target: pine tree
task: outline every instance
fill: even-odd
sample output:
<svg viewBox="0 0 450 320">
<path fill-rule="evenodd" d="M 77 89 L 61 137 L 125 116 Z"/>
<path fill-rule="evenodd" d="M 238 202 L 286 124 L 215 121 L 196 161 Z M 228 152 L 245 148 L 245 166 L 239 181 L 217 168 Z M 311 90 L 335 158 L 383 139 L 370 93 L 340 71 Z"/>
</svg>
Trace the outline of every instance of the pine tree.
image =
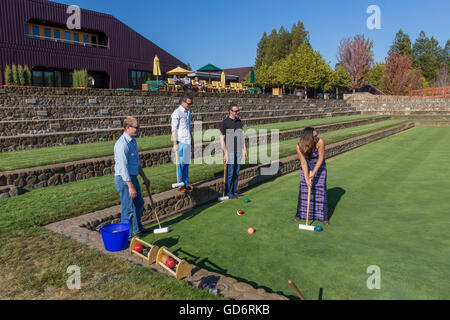
<svg viewBox="0 0 450 320">
<path fill-rule="evenodd" d="M 267 32 L 264 32 L 262 37 L 257 46 L 257 52 L 255 60 L 255 68 L 259 68 L 263 63 L 263 60 L 267 50 L 268 41 L 268 37 L 266 33 Z"/>
<path fill-rule="evenodd" d="M 13 85 L 13 77 L 11 68 L 8 64 L 5 68 L 5 84 L 8 85 Z"/>
<path fill-rule="evenodd" d="M 296 25 L 294 24 L 291 29 L 290 36 L 291 34 L 291 38 L 290 53 L 295 52 L 301 44 L 306 43 L 309 45 L 309 38 L 308 31 L 305 30 L 303 23 L 300 20 Z"/>
<path fill-rule="evenodd" d="M 399 55 L 402 55 L 406 53 L 410 55 L 412 54 L 411 41 L 409 35 L 405 34 L 401 28 L 397 33 L 391 46 L 388 55 L 389 53 L 393 52 Z"/>
<path fill-rule="evenodd" d="M 421 68 L 424 78 L 430 83 L 434 82 L 437 72 L 444 61 L 444 51 L 439 45 L 438 41 L 432 37 L 431 38 L 426 37 L 425 32 L 421 31 L 413 46 L 412 52 L 413 54 L 413 66 Z"/>
</svg>

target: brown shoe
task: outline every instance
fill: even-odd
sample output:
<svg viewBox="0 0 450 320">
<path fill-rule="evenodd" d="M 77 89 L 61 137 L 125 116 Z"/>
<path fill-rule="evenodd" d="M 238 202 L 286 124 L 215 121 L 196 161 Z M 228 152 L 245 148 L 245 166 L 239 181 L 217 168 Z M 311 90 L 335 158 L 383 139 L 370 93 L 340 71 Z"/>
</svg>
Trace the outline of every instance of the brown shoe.
<svg viewBox="0 0 450 320">
<path fill-rule="evenodd" d="M 178 187 L 178 190 L 182 193 L 184 193 L 188 190 L 184 187 Z"/>
<path fill-rule="evenodd" d="M 194 186 L 190 185 L 186 186 L 186 189 L 189 191 L 193 191 L 194 190 Z"/>
</svg>

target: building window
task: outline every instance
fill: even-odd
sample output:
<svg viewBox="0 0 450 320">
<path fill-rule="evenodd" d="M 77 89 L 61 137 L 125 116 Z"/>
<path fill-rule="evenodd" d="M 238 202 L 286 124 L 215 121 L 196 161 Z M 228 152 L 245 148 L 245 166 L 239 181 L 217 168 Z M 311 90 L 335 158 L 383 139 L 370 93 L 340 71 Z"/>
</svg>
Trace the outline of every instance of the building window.
<svg viewBox="0 0 450 320">
<path fill-rule="evenodd" d="M 140 86 L 147 81 L 147 78 L 149 73 L 147 71 L 143 71 L 131 70 L 129 72 L 130 83 L 130 87 L 138 87 Z"/>
<path fill-rule="evenodd" d="M 71 41 L 71 32 L 66 31 L 64 34 L 64 38 L 66 43 L 70 43 Z"/>
<path fill-rule="evenodd" d="M 59 71 L 47 71 L 35 70 L 33 71 L 32 72 L 32 82 L 34 86 L 56 87 L 61 87 L 61 72 Z"/>
<path fill-rule="evenodd" d="M 39 28 L 38 26 L 32 26 L 32 33 L 34 38 L 38 39 L 40 35 Z"/>
<path fill-rule="evenodd" d="M 60 35 L 60 31 L 58 30 L 53 30 L 54 37 L 55 41 L 59 42 L 61 37 Z"/>
<path fill-rule="evenodd" d="M 91 38 L 91 42 L 93 46 L 97 47 L 98 43 L 97 38 L 97 36 L 92 35 Z"/>
<path fill-rule="evenodd" d="M 79 34 L 77 33 L 73 33 L 73 41 L 77 44 L 78 44 L 80 39 L 79 38 Z"/>
<path fill-rule="evenodd" d="M 32 82 L 34 86 L 43 86 L 44 82 L 43 81 L 43 75 L 42 71 L 33 71 L 32 74 Z"/>
<path fill-rule="evenodd" d="M 29 26 L 27 23 L 25 26 L 25 33 L 28 38 L 29 35 Z"/>
<path fill-rule="evenodd" d="M 89 46 L 89 36 L 87 35 L 83 35 L 83 41 L 85 46 Z"/>
<path fill-rule="evenodd" d="M 44 35 L 45 39 L 49 40 L 52 39 L 51 33 L 51 29 L 47 28 L 44 28 Z"/>
</svg>

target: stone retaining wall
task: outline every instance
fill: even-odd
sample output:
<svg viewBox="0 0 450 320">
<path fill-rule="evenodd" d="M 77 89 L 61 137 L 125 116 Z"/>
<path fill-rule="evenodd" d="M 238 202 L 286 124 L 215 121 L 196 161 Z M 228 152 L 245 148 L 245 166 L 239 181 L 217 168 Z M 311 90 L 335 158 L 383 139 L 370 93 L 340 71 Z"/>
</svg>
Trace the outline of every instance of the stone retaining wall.
<svg viewBox="0 0 450 320">
<path fill-rule="evenodd" d="M 23 120 L 16 120 L 0 121 L 0 131 L 2 136 L 10 136 L 32 134 L 39 134 L 56 132 L 80 131 L 102 129 L 121 128 L 125 116 L 101 116 L 103 117 L 74 118 L 54 119 L 50 117 L 49 119 Z M 239 116 L 243 119 L 264 118 L 273 118 L 281 116 L 339 112 L 354 111 L 354 108 L 344 107 L 329 107 L 311 108 L 300 108 L 292 109 L 290 108 L 270 110 L 242 110 Z M 137 115 L 134 109 L 134 114 L 141 126 L 156 126 L 170 123 L 171 114 L 167 113 L 155 115 L 151 114 L 141 115 Z M 221 121 L 228 116 L 228 112 L 220 111 L 222 112 L 193 112 L 192 117 L 193 121 L 202 121 L 206 122 L 215 121 Z"/>
<path fill-rule="evenodd" d="M 150 224 L 156 222 L 155 212 L 158 212 L 158 217 L 162 220 L 172 216 L 178 213 L 183 212 L 212 201 L 216 201 L 218 197 L 222 195 L 223 189 L 223 178 L 216 179 L 196 184 L 193 192 L 186 194 L 182 194 L 175 190 L 166 191 L 153 196 L 155 205 L 152 209 L 148 199 L 145 199 L 144 213 L 142 219 L 143 223 Z M 268 176 L 261 175 L 261 169 L 268 166 L 267 164 L 255 166 L 241 170 L 239 177 L 239 189 L 251 187 L 274 178 L 300 169 L 300 165 L 297 154 L 278 160 L 278 170 L 276 174 Z M 364 135 L 326 146 L 325 155 L 327 159 L 366 144 L 414 127 L 414 123 L 411 122 Z M 111 214 L 88 222 L 81 226 L 93 230 L 98 230 L 101 226 L 120 221 L 120 205 L 110 208 Z"/>
<path fill-rule="evenodd" d="M 104 105 L 106 106 L 90 105 L 62 106 L 60 105 L 42 106 L 37 105 L 25 106 L 5 107 L 0 104 L 0 118 L 5 121 L 22 120 L 55 119 L 98 117 L 113 116 L 124 117 L 130 115 L 151 115 L 170 114 L 179 104 L 172 104 L 167 106 L 130 104 L 124 106 L 116 105 Z M 289 102 L 287 99 L 286 102 L 266 99 L 259 102 L 252 99 L 244 101 L 237 101 L 241 110 L 250 111 L 263 111 L 300 109 L 313 109 L 320 112 L 326 108 L 353 108 L 348 104 L 338 100 L 334 100 L 330 102 L 323 101 L 306 103 L 302 101 Z M 234 99 L 225 100 L 221 103 L 216 105 L 207 104 L 201 105 L 199 101 L 195 100 L 192 109 L 193 113 L 227 112 L 227 104 Z"/>
<path fill-rule="evenodd" d="M 413 114 L 450 114 L 450 98 L 434 99 L 411 99 L 403 97 L 388 97 L 381 96 L 375 99 L 371 99 L 355 101 L 351 100 L 346 102 L 353 107 L 365 114 L 391 114 L 389 115 L 398 114 L 406 115 Z"/>
<path fill-rule="evenodd" d="M 101 129 L 86 131 L 80 131 L 60 132 L 41 134 L 6 136 L 0 137 L 0 152 L 7 152 L 37 148 L 85 143 L 116 140 L 124 131 L 121 127 L 116 129 Z M 340 116 L 359 115 L 359 111 L 348 111 L 344 112 L 321 113 L 305 115 L 301 114 L 276 117 L 255 118 L 249 119 L 243 119 L 244 125 L 250 125 L 267 124 L 279 122 L 289 121 Z M 170 124 L 164 125 L 142 126 L 139 132 L 139 137 L 171 134 L 171 129 Z M 212 122 L 202 122 L 202 129 L 219 128 L 221 121 L 216 121 Z"/>
<path fill-rule="evenodd" d="M 19 189 L 20 193 L 26 192 L 36 188 L 51 186 L 107 175 L 114 172 L 114 160 L 113 156 L 104 157 L 63 163 L 24 169 L 0 172 L 0 186 L 12 185 Z M 143 167 L 147 167 L 165 164 L 171 161 L 171 148 L 158 149 L 140 152 L 140 161 Z M 320 133 L 386 120 L 390 118 L 389 116 L 380 117 L 328 124 L 314 127 Z M 298 138 L 302 128 L 297 129 L 279 131 L 279 141 Z M 269 133 L 267 137 L 246 137 L 248 147 L 259 144 L 271 143 L 271 136 Z M 214 153 L 214 145 L 220 150 L 218 146 L 218 142 L 204 142 L 201 149 L 203 153 L 206 147 Z M 202 154 L 194 154 L 196 147 L 193 151 L 193 156 L 198 157 Z"/>
</svg>

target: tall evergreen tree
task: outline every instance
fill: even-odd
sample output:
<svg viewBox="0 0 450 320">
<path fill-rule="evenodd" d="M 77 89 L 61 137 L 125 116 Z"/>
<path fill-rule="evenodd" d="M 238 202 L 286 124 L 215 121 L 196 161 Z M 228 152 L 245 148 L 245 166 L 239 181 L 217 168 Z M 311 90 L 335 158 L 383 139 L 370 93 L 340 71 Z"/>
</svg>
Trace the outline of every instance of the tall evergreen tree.
<svg viewBox="0 0 450 320">
<path fill-rule="evenodd" d="M 285 58 L 290 52 L 291 36 L 289 32 L 285 30 L 283 26 L 281 26 L 278 32 L 279 42 L 280 49 L 279 50 L 279 59 Z"/>
<path fill-rule="evenodd" d="M 438 70 L 441 66 L 444 61 L 444 51 L 439 45 L 438 41 L 433 37 L 429 38 L 426 36 L 424 31 L 421 31 L 413 46 L 412 50 L 413 56 L 413 66 L 418 67 L 422 70 L 422 74 L 429 83 L 434 82 Z"/>
<path fill-rule="evenodd" d="M 300 20 L 298 23 L 293 25 L 290 32 L 291 40 L 291 42 L 290 53 L 295 52 L 301 44 L 306 43 L 309 45 L 309 33 L 305 29 L 303 24 Z"/>
<path fill-rule="evenodd" d="M 268 41 L 268 37 L 266 33 L 267 32 L 264 32 L 262 37 L 258 43 L 257 47 L 257 51 L 255 61 L 255 68 L 260 68 L 263 63 L 263 59 L 266 53 L 267 49 Z"/>
<path fill-rule="evenodd" d="M 402 55 L 406 53 L 410 55 L 412 54 L 411 41 L 409 35 L 405 34 L 401 28 L 397 33 L 394 39 L 393 43 L 390 48 L 389 53 L 393 52 L 399 55 Z"/>
<path fill-rule="evenodd" d="M 265 64 L 269 67 L 273 63 L 287 57 L 291 53 L 295 52 L 300 45 L 305 42 L 309 44 L 308 33 L 305 29 L 303 24 L 300 20 L 298 23 L 293 25 L 291 31 L 286 30 L 282 25 L 278 32 L 274 28 L 268 36 L 265 31 L 257 46 L 257 51 L 255 61 L 255 70 Z"/>
</svg>

